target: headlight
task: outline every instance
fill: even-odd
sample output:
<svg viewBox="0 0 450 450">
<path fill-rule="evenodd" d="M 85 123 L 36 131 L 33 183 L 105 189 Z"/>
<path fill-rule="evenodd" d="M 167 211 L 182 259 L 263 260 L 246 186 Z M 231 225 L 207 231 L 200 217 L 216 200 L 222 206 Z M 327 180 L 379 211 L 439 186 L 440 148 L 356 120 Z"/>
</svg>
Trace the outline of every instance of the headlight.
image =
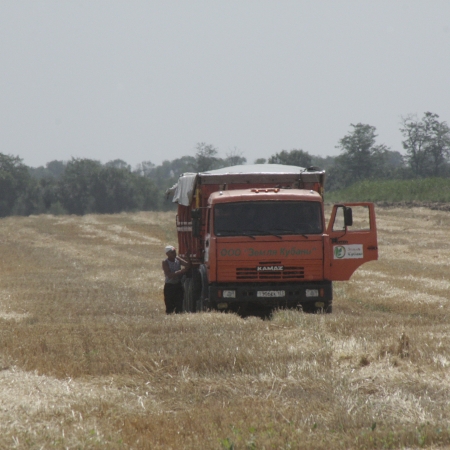
<svg viewBox="0 0 450 450">
<path fill-rule="evenodd" d="M 319 295 L 318 289 L 306 289 L 306 297 L 318 297 Z"/>
<path fill-rule="evenodd" d="M 223 298 L 236 298 L 236 291 L 234 290 L 223 290 Z"/>
</svg>

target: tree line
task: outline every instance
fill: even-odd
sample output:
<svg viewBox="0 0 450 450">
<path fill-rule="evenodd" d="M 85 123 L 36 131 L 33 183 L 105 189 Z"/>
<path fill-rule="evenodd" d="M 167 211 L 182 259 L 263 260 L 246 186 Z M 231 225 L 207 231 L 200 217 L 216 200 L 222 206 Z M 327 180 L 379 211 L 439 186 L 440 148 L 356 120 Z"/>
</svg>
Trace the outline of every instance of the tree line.
<svg viewBox="0 0 450 450">
<path fill-rule="evenodd" d="M 241 164 L 247 164 L 247 160 L 237 148 L 220 158 L 218 149 L 211 144 L 202 142 L 197 144 L 193 156 L 184 156 L 171 161 L 167 160 L 158 166 L 149 161 L 142 162 L 133 169 L 124 161 L 119 159 L 103 164 L 96 160 L 75 158 L 67 162 L 55 160 L 37 168 L 27 167 L 19 157 L 0 153 L 0 216 L 39 214 L 43 213 L 62 214 L 115 213 L 125 211 L 173 209 L 172 203 L 165 200 L 165 191 L 174 184 L 182 173 L 204 171 Z M 307 168 L 316 167 L 327 171 L 326 191 L 337 191 L 361 180 L 407 179 L 450 176 L 450 129 L 446 122 L 440 121 L 437 114 L 426 112 L 423 117 L 409 116 L 402 118 L 400 131 L 403 137 L 402 143 L 405 153 L 393 151 L 385 145 L 377 143 L 376 127 L 366 124 L 350 124 L 350 130 L 337 144 L 340 154 L 334 157 L 314 156 L 301 149 L 282 150 L 269 157 L 255 160 L 255 164 L 267 163 L 293 165 Z"/>
<path fill-rule="evenodd" d="M 115 213 L 123 211 L 148 210 L 157 209 L 157 201 L 158 191 L 153 181 L 148 178 L 140 176 L 122 161 L 113 161 L 104 165 L 97 161 L 86 159 L 73 159 L 66 163 L 62 161 L 51 161 L 45 167 L 31 168 L 24 165 L 21 159 L 17 157 L 0 153 L 0 217 L 12 215 L 25 215 L 46 213 L 59 214 Z"/>
</svg>

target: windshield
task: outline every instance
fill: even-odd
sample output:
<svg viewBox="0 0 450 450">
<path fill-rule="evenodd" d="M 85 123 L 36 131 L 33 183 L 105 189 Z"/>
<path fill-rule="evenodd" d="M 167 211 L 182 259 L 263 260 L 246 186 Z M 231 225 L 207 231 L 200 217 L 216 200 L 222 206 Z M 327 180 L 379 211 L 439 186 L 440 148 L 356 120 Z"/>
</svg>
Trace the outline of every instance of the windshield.
<svg viewBox="0 0 450 450">
<path fill-rule="evenodd" d="M 245 235 L 249 236 L 262 235 L 272 235 L 295 234 L 301 235 L 322 233 L 322 225 L 321 202 L 272 201 L 256 202 L 224 203 L 216 205 L 214 209 L 214 231 L 217 236 L 234 236 Z"/>
</svg>

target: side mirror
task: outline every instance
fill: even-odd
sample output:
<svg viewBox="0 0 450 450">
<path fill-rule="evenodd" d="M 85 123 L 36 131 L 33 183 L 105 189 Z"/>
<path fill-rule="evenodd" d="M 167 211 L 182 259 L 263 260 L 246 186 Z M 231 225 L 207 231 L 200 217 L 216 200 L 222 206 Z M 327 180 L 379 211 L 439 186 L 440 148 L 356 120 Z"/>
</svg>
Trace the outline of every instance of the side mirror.
<svg viewBox="0 0 450 450">
<path fill-rule="evenodd" d="M 351 226 L 353 225 L 353 221 L 352 210 L 350 207 L 345 207 L 344 210 L 344 223 L 346 227 Z"/>
<path fill-rule="evenodd" d="M 199 209 L 193 209 L 192 211 L 191 209 L 192 229 L 192 235 L 195 237 L 200 237 L 201 233 L 201 210 Z"/>
</svg>

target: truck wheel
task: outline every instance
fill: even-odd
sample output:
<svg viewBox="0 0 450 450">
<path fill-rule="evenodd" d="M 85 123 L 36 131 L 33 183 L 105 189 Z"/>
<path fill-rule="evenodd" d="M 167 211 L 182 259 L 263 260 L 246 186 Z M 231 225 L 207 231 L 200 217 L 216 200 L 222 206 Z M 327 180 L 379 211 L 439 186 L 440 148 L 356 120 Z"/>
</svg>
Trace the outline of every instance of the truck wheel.
<svg viewBox="0 0 450 450">
<path fill-rule="evenodd" d="M 196 306 L 196 310 L 197 312 L 201 312 L 205 310 L 204 307 L 203 299 L 201 297 L 198 301 L 197 299 Z"/>
<path fill-rule="evenodd" d="M 184 287 L 183 308 L 183 312 L 195 312 L 195 307 L 193 297 L 193 285 L 192 278 L 186 278 L 184 282 Z"/>
<path fill-rule="evenodd" d="M 205 266 L 201 265 L 198 270 L 198 281 L 197 279 L 198 284 L 197 311 L 205 311 L 209 310 L 210 306 L 208 296 L 208 281 L 207 272 Z"/>
<path fill-rule="evenodd" d="M 185 279 L 184 284 L 183 312 L 199 312 L 204 311 L 208 308 L 205 301 L 207 298 L 207 282 L 206 276 L 201 274 L 199 269 L 193 269 L 191 273 L 193 277 Z"/>
<path fill-rule="evenodd" d="M 203 301 L 204 297 L 203 296 L 202 276 L 200 273 L 199 269 L 194 269 L 192 272 L 192 276 L 189 288 L 189 296 L 188 294 L 189 304 L 186 306 L 189 307 L 188 312 L 199 312 L 204 310 L 204 306 Z"/>
</svg>

